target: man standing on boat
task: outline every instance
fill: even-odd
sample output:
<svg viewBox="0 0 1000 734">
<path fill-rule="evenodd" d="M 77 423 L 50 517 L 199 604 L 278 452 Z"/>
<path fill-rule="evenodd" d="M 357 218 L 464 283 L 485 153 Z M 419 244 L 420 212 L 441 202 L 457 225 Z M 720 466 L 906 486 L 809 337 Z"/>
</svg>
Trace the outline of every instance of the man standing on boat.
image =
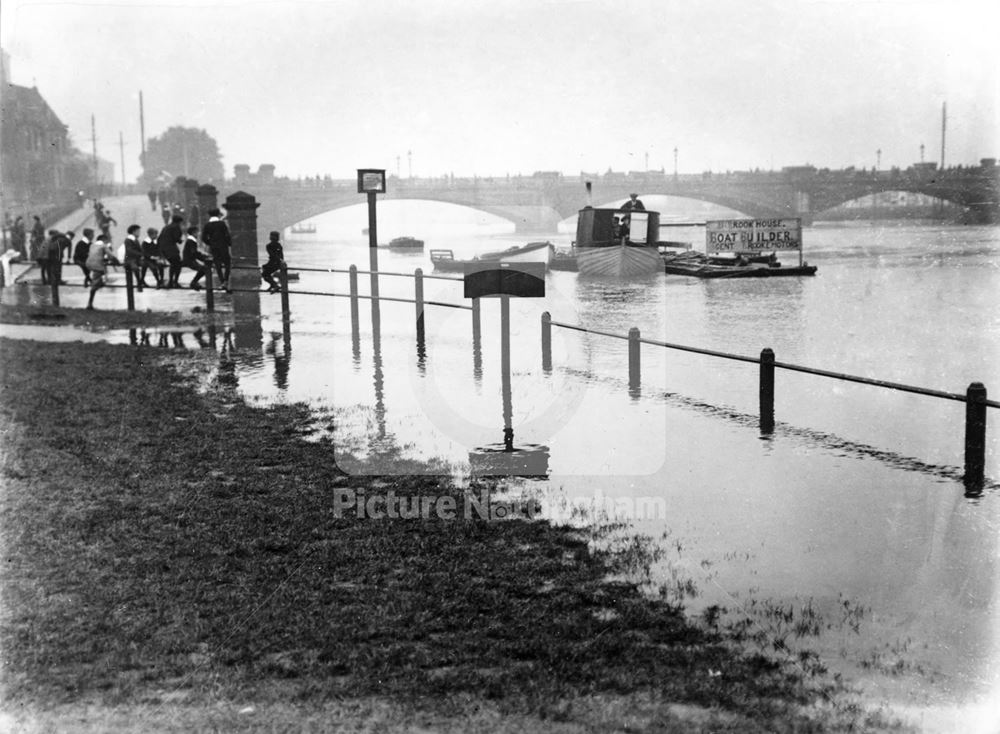
<svg viewBox="0 0 1000 734">
<path fill-rule="evenodd" d="M 619 211 L 629 212 L 638 211 L 645 211 L 644 204 L 637 197 L 637 193 L 629 193 L 630 199 L 623 204 L 619 209 Z"/>
</svg>

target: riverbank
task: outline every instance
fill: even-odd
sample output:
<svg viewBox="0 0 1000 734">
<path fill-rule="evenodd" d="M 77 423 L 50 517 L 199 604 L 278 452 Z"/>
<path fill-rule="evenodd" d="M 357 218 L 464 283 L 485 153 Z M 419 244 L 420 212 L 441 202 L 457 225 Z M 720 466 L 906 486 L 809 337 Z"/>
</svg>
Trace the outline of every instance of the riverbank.
<svg viewBox="0 0 1000 734">
<path fill-rule="evenodd" d="M 214 352 L 168 352 L 141 347 L 37 343 L 2 339 L 0 428 L 3 432 L 2 587 L 3 708 L 9 723 L 27 730 L 121 731 L 406 729 L 415 725 L 434 731 L 648 731 L 879 731 L 893 728 L 862 710 L 842 687 L 816 672 L 742 652 L 722 637 L 690 625 L 680 609 L 642 594 L 635 584 L 615 580 L 643 561 L 634 551 L 597 551 L 577 529 L 521 520 L 496 521 L 478 516 L 364 519 L 334 509 L 344 492 L 424 498 L 462 508 L 467 497 L 447 479 L 415 470 L 409 476 L 351 477 L 334 466 L 330 442 L 310 439 L 311 419 L 304 405 L 251 408 L 235 393 L 226 361 Z"/>
</svg>

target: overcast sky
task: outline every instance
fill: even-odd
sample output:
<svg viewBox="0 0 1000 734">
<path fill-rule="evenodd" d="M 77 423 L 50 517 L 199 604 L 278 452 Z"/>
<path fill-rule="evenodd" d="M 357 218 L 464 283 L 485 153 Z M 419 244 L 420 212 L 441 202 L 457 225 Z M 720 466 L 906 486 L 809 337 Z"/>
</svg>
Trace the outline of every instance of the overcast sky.
<svg viewBox="0 0 1000 734">
<path fill-rule="evenodd" d="M 673 170 L 675 146 L 681 172 L 799 165 L 872 167 L 881 148 L 881 167 L 906 166 L 921 159 L 940 160 L 942 102 L 948 105 L 946 162 L 969 164 L 998 154 L 1000 75 L 1000 12 L 996 0 L 774 0 L 698 0 L 364 0 L 111 0 L 3 0 L 0 4 L 0 43 L 10 55 L 12 82 L 37 86 L 83 151 L 91 152 L 91 114 L 97 119 L 98 155 L 119 165 L 119 132 L 125 140 L 125 174 L 132 181 L 139 173 L 140 130 L 139 91 L 143 92 L 147 139 L 176 124 L 204 128 L 219 144 L 228 174 L 236 163 L 274 163 L 280 176 L 326 174 L 349 179 L 358 167 L 380 167 L 412 175 L 502 175 L 548 170 L 602 172 L 648 168 Z"/>
</svg>

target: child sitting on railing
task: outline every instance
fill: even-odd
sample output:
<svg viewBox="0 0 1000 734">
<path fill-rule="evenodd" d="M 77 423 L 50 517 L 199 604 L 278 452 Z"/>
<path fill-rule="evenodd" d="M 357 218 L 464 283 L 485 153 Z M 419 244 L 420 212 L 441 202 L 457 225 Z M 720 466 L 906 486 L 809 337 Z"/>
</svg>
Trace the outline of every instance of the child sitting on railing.
<svg viewBox="0 0 1000 734">
<path fill-rule="evenodd" d="M 281 267 L 284 259 L 283 252 L 283 247 L 280 241 L 280 233 L 277 231 L 271 231 L 269 237 L 269 241 L 266 246 L 266 250 L 268 254 L 268 261 L 261 268 L 261 276 L 263 281 L 269 285 L 268 293 L 280 292 L 280 287 L 274 278 L 274 273 L 278 271 Z"/>
</svg>

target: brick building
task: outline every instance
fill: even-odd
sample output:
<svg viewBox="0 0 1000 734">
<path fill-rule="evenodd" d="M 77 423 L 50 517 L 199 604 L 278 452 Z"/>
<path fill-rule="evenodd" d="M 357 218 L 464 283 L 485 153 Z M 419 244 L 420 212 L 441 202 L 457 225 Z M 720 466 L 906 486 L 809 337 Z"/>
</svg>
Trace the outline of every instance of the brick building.
<svg viewBox="0 0 1000 734">
<path fill-rule="evenodd" d="M 36 87 L 24 87 L 10 82 L 8 56 L 2 53 L 2 83 L 0 87 L 0 184 L 2 191 L 4 213 L 23 214 L 29 212 L 42 214 L 63 209 L 76 200 L 76 191 L 88 185 L 89 175 L 86 162 L 71 146 L 67 127 L 49 106 Z"/>
</svg>

